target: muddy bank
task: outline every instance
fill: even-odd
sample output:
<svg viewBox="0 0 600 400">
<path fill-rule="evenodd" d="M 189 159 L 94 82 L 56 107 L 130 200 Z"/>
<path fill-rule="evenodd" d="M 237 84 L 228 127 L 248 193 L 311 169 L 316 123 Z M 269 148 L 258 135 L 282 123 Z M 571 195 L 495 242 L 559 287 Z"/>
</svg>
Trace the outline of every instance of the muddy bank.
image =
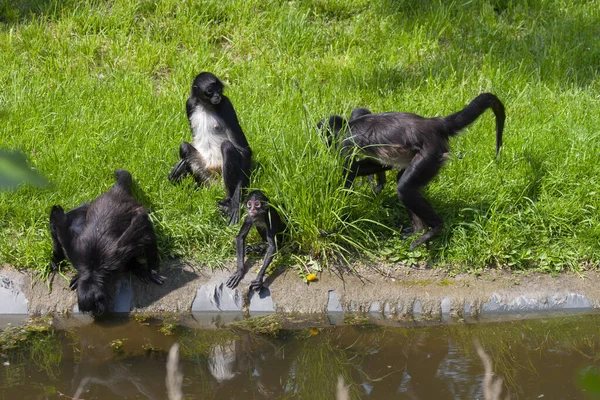
<svg viewBox="0 0 600 400">
<path fill-rule="evenodd" d="M 164 266 L 161 273 L 168 278 L 164 286 L 142 284 L 136 277 L 124 277 L 116 284 L 113 311 L 141 313 L 235 312 L 250 316 L 266 313 L 313 313 L 328 314 L 333 322 L 343 317 L 343 313 L 367 313 L 380 319 L 429 318 L 437 319 L 444 315 L 458 317 L 476 316 L 489 314 L 571 310 L 591 310 L 600 307 L 599 272 L 589 271 L 579 274 L 564 273 L 554 277 L 544 274 L 533 273 L 515 274 L 490 269 L 477 276 L 467 274 L 452 276 L 438 270 L 402 268 L 386 270 L 383 275 L 368 268 L 359 268 L 360 277 L 347 275 L 340 277 L 329 272 L 321 273 L 318 281 L 306 284 L 299 279 L 294 271 L 285 271 L 273 279 L 267 279 L 268 286 L 259 293 L 248 293 L 247 289 L 254 276 L 254 271 L 250 271 L 235 291 L 223 286 L 234 267 L 213 272 L 184 263 L 173 262 Z M 5 265 L 0 271 L 0 314 L 36 314 L 77 313 L 76 296 L 68 287 L 68 280 L 57 274 L 50 282 L 41 281 L 28 272 L 22 272 Z"/>
</svg>

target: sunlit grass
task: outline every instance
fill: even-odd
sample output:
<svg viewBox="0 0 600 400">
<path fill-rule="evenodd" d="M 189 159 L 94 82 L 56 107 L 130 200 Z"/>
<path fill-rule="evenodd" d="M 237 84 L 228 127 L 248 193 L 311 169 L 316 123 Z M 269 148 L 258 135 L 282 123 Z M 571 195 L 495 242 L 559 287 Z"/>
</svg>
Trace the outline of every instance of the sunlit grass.
<svg viewBox="0 0 600 400">
<path fill-rule="evenodd" d="M 113 184 L 112 171 L 120 167 L 132 171 L 138 196 L 152 211 L 162 257 L 191 257 L 214 267 L 234 258 L 233 239 L 239 227 L 228 227 L 215 208 L 223 194 L 222 184 L 196 190 L 191 180 L 174 187 L 165 178 L 178 157 L 177 146 L 191 136 L 183 108 L 193 76 L 206 69 L 222 78 L 256 157 L 251 187 L 263 189 L 287 220 L 295 251 L 327 262 L 349 260 L 362 253 L 383 260 L 409 260 L 408 246 L 395 232 L 408 220 L 394 191 L 395 173 L 388 173 L 387 189 L 376 196 L 368 184 L 357 184 L 349 191 L 343 189 L 342 166 L 334 150 L 326 148 L 314 128 L 318 120 L 332 113 L 347 115 L 354 106 L 366 106 L 375 111 L 410 111 L 426 116 L 445 115 L 460 109 L 482 91 L 491 91 L 505 102 L 507 113 L 504 147 L 499 161 L 494 160 L 494 117 L 488 112 L 451 143 L 452 157 L 425 193 L 446 223 L 444 231 L 415 257 L 458 269 L 477 269 L 488 265 L 549 270 L 578 269 L 584 263 L 597 264 L 600 257 L 599 177 L 600 132 L 599 77 L 600 2 L 596 1 L 566 3 L 557 1 L 455 3 L 399 1 L 223 1 L 195 2 L 182 1 L 59 2 L 6 0 L 0 7 L 0 147 L 25 151 L 32 165 L 51 182 L 50 188 L 25 188 L 0 194 L 0 263 L 43 269 L 49 264 L 50 242 L 46 219 L 53 203 L 69 208 L 94 198 Z"/>
</svg>

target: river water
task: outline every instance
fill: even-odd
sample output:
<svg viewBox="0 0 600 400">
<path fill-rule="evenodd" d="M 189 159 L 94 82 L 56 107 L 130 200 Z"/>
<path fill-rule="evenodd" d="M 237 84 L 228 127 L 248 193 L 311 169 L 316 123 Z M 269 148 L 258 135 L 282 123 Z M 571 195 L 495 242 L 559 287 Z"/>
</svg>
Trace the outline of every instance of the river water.
<svg viewBox="0 0 600 400">
<path fill-rule="evenodd" d="M 180 387 L 184 399 L 545 399 L 600 399 L 600 315 L 578 315 L 499 322 L 489 321 L 424 324 L 406 323 L 393 326 L 359 325 L 328 326 L 323 324 L 265 334 L 230 328 L 210 329 L 200 328 L 190 316 L 186 320 L 117 318 L 96 322 L 73 319 L 54 321 L 52 329 L 32 333 L 28 340 L 4 345 L 1 356 L 0 395 L 1 399 L 168 399 L 166 380 L 168 351 L 175 343 L 179 343 L 179 361 L 172 370 L 183 375 Z"/>
</svg>

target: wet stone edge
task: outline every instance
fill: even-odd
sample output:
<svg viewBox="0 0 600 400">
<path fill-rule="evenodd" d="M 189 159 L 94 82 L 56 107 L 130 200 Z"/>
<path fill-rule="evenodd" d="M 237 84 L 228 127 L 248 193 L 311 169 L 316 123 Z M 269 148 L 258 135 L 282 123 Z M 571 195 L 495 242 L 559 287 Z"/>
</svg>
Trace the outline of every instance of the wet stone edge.
<svg viewBox="0 0 600 400">
<path fill-rule="evenodd" d="M 250 317 L 273 313 L 314 313 L 326 315 L 331 324 L 341 323 L 347 314 L 365 314 L 374 320 L 392 320 L 416 318 L 425 318 L 442 320 L 446 317 L 471 317 L 580 310 L 589 311 L 600 308 L 600 293 L 596 274 L 581 281 L 553 282 L 551 277 L 538 276 L 529 283 L 518 285 L 495 285 L 480 281 L 450 289 L 435 284 L 435 279 L 425 285 L 411 286 L 388 281 L 365 283 L 359 279 L 345 279 L 342 283 L 338 277 L 324 277 L 317 282 L 307 285 L 295 277 L 282 275 L 259 292 L 248 292 L 247 288 L 252 277 L 250 272 L 237 289 L 227 288 L 224 283 L 229 275 L 229 271 L 200 272 L 187 264 L 172 267 L 166 274 L 168 282 L 161 287 L 154 285 L 143 285 L 133 277 L 123 277 L 114 285 L 113 300 L 113 312 L 126 313 L 232 313 Z M 68 280 L 58 276 L 49 283 L 38 279 L 29 272 L 23 272 L 6 266 L 0 269 L 0 315 L 36 315 L 78 313 L 75 293 L 68 289 Z M 550 285 L 542 281 L 554 283 Z"/>
</svg>

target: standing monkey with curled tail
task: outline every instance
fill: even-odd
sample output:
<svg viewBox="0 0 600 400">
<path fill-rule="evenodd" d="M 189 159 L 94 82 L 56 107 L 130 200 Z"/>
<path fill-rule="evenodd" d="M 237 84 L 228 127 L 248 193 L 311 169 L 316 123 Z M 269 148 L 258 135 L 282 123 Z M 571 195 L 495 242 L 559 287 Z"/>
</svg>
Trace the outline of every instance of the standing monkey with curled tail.
<svg viewBox="0 0 600 400">
<path fill-rule="evenodd" d="M 356 177 L 375 174 L 395 168 L 400 172 L 397 184 L 397 195 L 405 207 L 412 222 L 412 229 L 405 233 L 412 234 L 426 230 L 412 245 L 411 250 L 421 244 L 429 242 L 443 228 L 443 222 L 420 192 L 437 174 L 448 156 L 449 148 L 449 137 L 454 136 L 473 122 L 490 107 L 496 116 L 496 155 L 500 152 L 505 119 L 505 109 L 503 103 L 492 93 L 483 93 L 478 96 L 462 110 L 444 117 L 425 118 L 415 114 L 400 112 L 389 112 L 374 114 L 365 109 L 357 114 L 346 124 L 337 123 L 336 127 L 347 125 L 348 129 L 345 133 L 338 129 L 334 134 L 343 134 L 342 151 L 346 156 L 346 176 L 345 187 L 350 187 Z M 359 159 L 352 157 L 352 148 L 357 148 L 364 157 Z"/>
<path fill-rule="evenodd" d="M 223 93 L 224 84 L 211 72 L 203 72 L 196 76 L 193 82 L 190 95 L 186 103 L 186 111 L 192 133 L 193 143 L 184 142 L 180 146 L 179 151 L 181 159 L 174 167 L 169 175 L 169 181 L 178 182 L 188 174 L 192 174 L 198 185 L 208 184 L 213 175 L 221 173 L 225 184 L 226 198 L 218 203 L 219 208 L 224 215 L 228 215 L 230 225 L 239 223 L 239 210 L 243 194 L 249 183 L 252 152 L 238 121 L 236 113 L 231 102 Z"/>
</svg>

